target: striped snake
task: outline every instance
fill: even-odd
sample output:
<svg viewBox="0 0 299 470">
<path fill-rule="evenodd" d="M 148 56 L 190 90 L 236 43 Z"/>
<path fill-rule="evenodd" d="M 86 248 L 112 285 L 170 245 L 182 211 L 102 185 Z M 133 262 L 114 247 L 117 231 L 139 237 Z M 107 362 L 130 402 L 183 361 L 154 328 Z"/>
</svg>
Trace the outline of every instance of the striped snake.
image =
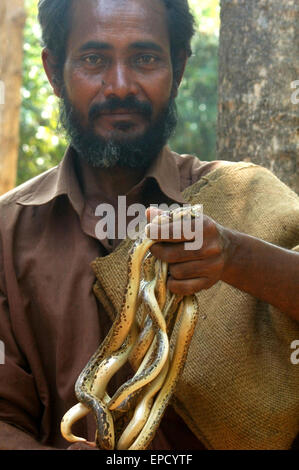
<svg viewBox="0 0 299 470">
<path fill-rule="evenodd" d="M 150 268 L 153 257 L 148 252 L 155 241 L 143 235 L 136 240 L 130 253 L 128 264 L 128 279 L 121 308 L 116 317 L 107 336 L 82 371 L 75 384 L 75 391 L 78 402 L 63 417 L 61 423 L 61 433 L 68 442 L 87 442 L 86 438 L 75 436 L 72 432 L 72 425 L 92 411 L 96 421 L 96 430 L 95 442 L 99 449 L 108 450 L 142 450 L 147 449 L 155 434 L 184 367 L 198 316 L 198 307 L 195 295 L 182 297 L 169 292 L 166 287 L 168 267 L 167 263 L 154 259 L 154 271 Z M 111 398 L 106 390 L 111 378 L 128 360 L 136 371 L 133 377 L 124 383 Z M 201 206 L 190 206 L 169 212 L 168 221 L 174 221 L 187 216 L 196 217 L 201 211 Z M 120 414 L 128 418 L 122 430 L 117 434 L 115 430 L 116 420 Z M 145 313 L 141 328 L 137 325 L 136 312 L 142 301 Z M 176 324 L 178 325 L 175 344 L 172 353 L 169 339 Z M 163 223 L 161 216 L 156 216 L 152 223 Z"/>
</svg>

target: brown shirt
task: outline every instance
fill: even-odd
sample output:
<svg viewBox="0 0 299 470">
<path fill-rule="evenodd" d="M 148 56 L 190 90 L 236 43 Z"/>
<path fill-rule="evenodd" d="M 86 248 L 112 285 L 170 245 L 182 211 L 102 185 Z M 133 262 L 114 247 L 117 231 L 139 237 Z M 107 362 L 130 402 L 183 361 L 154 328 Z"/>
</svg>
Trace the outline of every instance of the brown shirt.
<svg viewBox="0 0 299 470">
<path fill-rule="evenodd" d="M 105 256 L 116 246 L 105 240 L 99 241 L 95 234 L 95 227 L 99 219 L 94 212 L 94 208 L 86 204 L 75 169 L 76 153 L 69 147 L 60 165 L 18 187 L 0 198 L 0 339 L 5 345 L 5 364 L 0 365 L 0 419 L 33 435 L 42 443 L 58 448 L 66 448 L 69 444 L 61 436 L 59 427 L 62 416 L 77 401 L 74 394 L 74 384 L 79 374 L 106 335 L 111 325 L 109 317 L 97 300 L 92 289 L 95 279 L 90 263 L 98 256 Z M 180 156 L 165 148 L 141 182 L 130 191 L 127 200 L 148 206 L 152 203 L 171 202 L 183 203 L 181 192 L 215 166 L 218 162 L 208 163 L 191 156 Z M 152 444 L 153 449 L 182 449 L 203 448 L 200 443 L 170 407 Z M 95 428 L 92 414 L 74 426 L 74 432 L 93 441 Z M 119 386 L 129 373 L 128 368 L 112 380 L 112 386 Z"/>
</svg>

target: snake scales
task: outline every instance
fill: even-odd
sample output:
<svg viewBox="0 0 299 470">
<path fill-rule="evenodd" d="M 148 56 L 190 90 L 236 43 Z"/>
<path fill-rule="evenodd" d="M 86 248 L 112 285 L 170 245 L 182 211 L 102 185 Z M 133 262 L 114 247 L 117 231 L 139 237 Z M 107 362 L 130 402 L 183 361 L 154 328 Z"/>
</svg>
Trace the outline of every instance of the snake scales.
<svg viewBox="0 0 299 470">
<path fill-rule="evenodd" d="M 72 433 L 72 425 L 92 411 L 96 421 L 96 430 L 95 443 L 100 449 L 107 450 L 142 450 L 147 448 L 153 438 L 173 393 L 184 366 L 198 316 L 197 301 L 195 295 L 184 297 L 169 293 L 166 287 L 168 267 L 166 263 L 154 259 L 154 271 L 151 262 L 152 257 L 148 252 L 155 241 L 143 236 L 135 241 L 128 261 L 128 280 L 121 308 L 108 334 L 79 376 L 75 385 L 75 392 L 79 402 L 64 415 L 61 422 L 61 433 L 68 442 L 88 442 L 84 438 L 76 436 Z M 129 360 L 136 371 L 134 376 L 125 383 L 110 397 L 106 391 L 110 378 Z M 168 213 L 168 222 L 188 216 L 195 217 L 202 206 L 189 206 Z M 136 311 L 143 301 L 145 314 L 141 328 L 137 324 Z M 172 352 L 169 339 L 176 323 L 178 323 L 176 342 Z M 120 431 L 115 429 L 120 414 L 124 417 L 124 424 Z M 156 222 L 161 222 L 161 217 L 157 216 Z"/>
</svg>

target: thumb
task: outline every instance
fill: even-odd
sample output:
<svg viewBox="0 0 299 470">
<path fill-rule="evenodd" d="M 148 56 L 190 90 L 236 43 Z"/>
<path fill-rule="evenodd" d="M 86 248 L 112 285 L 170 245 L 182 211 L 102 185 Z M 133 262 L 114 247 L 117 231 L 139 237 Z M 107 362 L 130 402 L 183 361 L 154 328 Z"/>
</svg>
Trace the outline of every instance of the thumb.
<svg viewBox="0 0 299 470">
<path fill-rule="evenodd" d="M 155 207 L 149 207 L 148 209 L 147 207 L 145 214 L 146 214 L 147 222 L 150 223 L 151 223 L 156 216 L 163 214 L 164 211 L 161 210 Z"/>
</svg>

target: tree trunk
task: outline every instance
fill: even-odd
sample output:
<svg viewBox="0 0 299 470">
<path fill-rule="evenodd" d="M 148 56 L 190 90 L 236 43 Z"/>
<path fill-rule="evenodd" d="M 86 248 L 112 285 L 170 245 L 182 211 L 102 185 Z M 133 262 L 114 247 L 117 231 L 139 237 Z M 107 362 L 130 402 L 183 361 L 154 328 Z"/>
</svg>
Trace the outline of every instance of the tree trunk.
<svg viewBox="0 0 299 470">
<path fill-rule="evenodd" d="M 19 140 L 19 119 L 21 100 L 22 68 L 23 44 L 23 32 L 25 17 L 24 0 L 1 0 L 0 3 L 0 195 L 15 187 L 16 178 Z"/>
<path fill-rule="evenodd" d="M 219 69 L 219 110 L 217 151 L 219 159 L 233 161 L 251 161 L 268 168 L 290 187 L 299 193 L 299 4 L 297 0 L 221 0 L 220 62 Z"/>
</svg>

